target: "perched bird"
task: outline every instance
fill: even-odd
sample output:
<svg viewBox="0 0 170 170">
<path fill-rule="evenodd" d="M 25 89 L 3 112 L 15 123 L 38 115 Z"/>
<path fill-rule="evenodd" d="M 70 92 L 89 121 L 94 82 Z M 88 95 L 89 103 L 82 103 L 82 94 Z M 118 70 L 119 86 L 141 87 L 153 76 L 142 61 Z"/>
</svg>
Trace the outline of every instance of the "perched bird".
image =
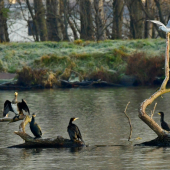
<svg viewBox="0 0 170 170">
<path fill-rule="evenodd" d="M 166 26 L 162 23 L 160 21 L 154 20 L 146 20 L 152 22 L 158 25 L 159 25 L 159 29 L 167 33 L 170 32 L 170 20 L 169 20 L 167 25 Z"/>
<path fill-rule="evenodd" d="M 162 112 L 157 113 L 161 116 L 161 119 L 160 120 L 162 129 L 167 130 L 165 131 L 170 131 L 170 125 L 165 122 L 164 119 L 164 113 Z"/>
<path fill-rule="evenodd" d="M 32 115 L 32 119 L 30 123 L 30 129 L 33 134 L 34 134 L 35 138 L 41 138 L 42 134 L 41 128 L 40 127 L 35 121 L 36 114 L 34 112 Z"/>
<path fill-rule="evenodd" d="M 23 100 L 20 102 L 17 101 L 17 98 L 18 94 L 16 91 L 14 94 L 15 96 L 13 100 L 12 101 L 11 103 L 9 100 L 7 100 L 5 101 L 4 106 L 3 115 L 4 117 L 8 117 L 8 112 L 10 111 L 15 113 L 15 115 L 19 115 L 23 114 L 23 109 L 26 113 L 27 111 L 29 115 L 30 114 L 29 109 L 25 101 L 26 100 L 21 99 Z"/>
<path fill-rule="evenodd" d="M 82 140 L 82 136 L 78 127 L 74 124 L 72 122 L 78 119 L 79 118 L 71 118 L 69 124 L 67 128 L 67 131 L 69 135 L 71 140 L 76 141 L 74 140 L 79 140 L 80 139 L 84 144 L 83 138 Z"/>
</svg>

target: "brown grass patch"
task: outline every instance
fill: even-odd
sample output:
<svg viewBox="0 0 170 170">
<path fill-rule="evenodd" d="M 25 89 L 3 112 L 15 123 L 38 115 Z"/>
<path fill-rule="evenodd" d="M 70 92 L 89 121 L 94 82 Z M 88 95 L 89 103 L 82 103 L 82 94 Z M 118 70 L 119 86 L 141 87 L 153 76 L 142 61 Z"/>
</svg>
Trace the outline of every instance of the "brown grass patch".
<svg viewBox="0 0 170 170">
<path fill-rule="evenodd" d="M 147 57 L 145 53 L 135 53 L 135 54 L 129 57 L 128 58 L 127 63 L 127 67 L 126 74 L 129 75 L 135 75 L 137 78 L 142 84 L 143 85 L 148 84 L 152 84 L 156 77 L 156 76 L 160 77 L 164 76 L 164 60 L 165 62 L 164 56 Z"/>
</svg>

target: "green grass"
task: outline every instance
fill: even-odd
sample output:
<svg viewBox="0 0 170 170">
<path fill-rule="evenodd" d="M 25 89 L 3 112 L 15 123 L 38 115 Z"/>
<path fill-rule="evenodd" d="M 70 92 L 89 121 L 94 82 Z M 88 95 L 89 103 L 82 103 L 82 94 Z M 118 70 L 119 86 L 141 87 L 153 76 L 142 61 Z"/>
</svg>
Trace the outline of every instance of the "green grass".
<svg viewBox="0 0 170 170">
<path fill-rule="evenodd" d="M 12 73 L 15 73 L 23 68 L 23 66 L 26 66 L 33 70 L 42 69 L 47 69 L 55 73 L 58 72 L 57 76 L 63 73 L 66 68 L 77 72 L 81 74 L 82 76 L 87 77 L 90 75 L 90 77 L 101 77 L 107 80 L 111 80 L 111 77 L 115 77 L 113 81 L 118 80 L 117 75 L 125 74 L 127 67 L 127 63 L 129 56 L 133 56 L 134 53 L 139 53 L 144 52 L 146 57 L 163 56 L 165 53 L 166 43 L 166 39 L 144 39 L 140 40 L 108 40 L 99 42 L 89 41 L 77 40 L 73 42 L 38 42 L 16 43 L 4 43 L 0 44 L 0 71 L 4 71 Z"/>
</svg>

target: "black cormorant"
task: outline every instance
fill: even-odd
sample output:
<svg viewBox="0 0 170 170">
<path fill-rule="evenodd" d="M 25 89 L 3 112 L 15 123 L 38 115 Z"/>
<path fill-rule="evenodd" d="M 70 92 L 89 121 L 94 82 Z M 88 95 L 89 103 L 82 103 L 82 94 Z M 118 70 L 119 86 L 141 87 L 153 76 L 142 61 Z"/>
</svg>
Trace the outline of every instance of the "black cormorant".
<svg viewBox="0 0 170 170">
<path fill-rule="evenodd" d="M 35 121 L 36 114 L 34 112 L 32 115 L 32 119 L 30 123 L 30 129 L 33 134 L 34 134 L 35 138 L 41 138 L 42 134 L 41 128 L 40 127 Z"/>
<path fill-rule="evenodd" d="M 162 112 L 157 113 L 161 116 L 161 119 L 160 120 L 162 129 L 167 130 L 165 131 L 170 131 L 170 125 L 165 122 L 164 119 L 164 113 Z"/>
<path fill-rule="evenodd" d="M 8 117 L 8 112 L 11 111 L 15 113 L 15 115 L 18 115 L 23 114 L 23 109 L 26 113 L 27 111 L 29 115 L 30 114 L 29 109 L 25 101 L 26 100 L 21 99 L 23 100 L 20 102 L 17 101 L 17 98 L 18 94 L 16 91 L 14 94 L 15 96 L 13 100 L 12 101 L 11 103 L 9 100 L 6 100 L 4 104 L 3 116 L 6 117 L 4 116 Z"/>
<path fill-rule="evenodd" d="M 71 118 L 69 124 L 67 128 L 67 131 L 70 137 L 70 139 L 74 141 L 77 140 L 81 139 L 81 140 L 84 144 L 83 138 L 82 140 L 82 136 L 78 127 L 74 124 L 72 122 L 78 119 L 79 118 Z"/>
</svg>

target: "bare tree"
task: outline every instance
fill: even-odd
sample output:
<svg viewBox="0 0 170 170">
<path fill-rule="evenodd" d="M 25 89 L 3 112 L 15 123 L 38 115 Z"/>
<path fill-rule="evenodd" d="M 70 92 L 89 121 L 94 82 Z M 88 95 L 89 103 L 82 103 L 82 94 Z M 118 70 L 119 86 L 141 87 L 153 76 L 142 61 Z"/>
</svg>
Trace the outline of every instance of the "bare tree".
<svg viewBox="0 0 170 170">
<path fill-rule="evenodd" d="M 7 26 L 7 11 L 8 13 L 7 9 L 5 9 L 4 5 L 4 1 L 2 0 L 0 0 L 0 42 L 9 42 L 9 38 Z"/>
<path fill-rule="evenodd" d="M 129 11 L 130 21 L 130 27 L 131 37 L 135 39 L 143 38 L 143 14 L 141 6 L 139 2 L 140 1 L 134 0 L 126 0 L 126 3 Z"/>
<path fill-rule="evenodd" d="M 42 0 L 34 0 L 34 4 L 35 18 L 38 24 L 38 28 L 41 42 L 42 41 L 46 41 L 48 40 L 47 29 L 45 15 L 45 10 Z"/>
<path fill-rule="evenodd" d="M 61 19 L 60 12 L 60 0 L 46 0 L 47 17 L 47 21 L 48 35 L 48 40 L 55 41 L 60 41 L 64 38 L 63 37 L 61 29 L 61 21 L 60 17 Z"/>
<path fill-rule="evenodd" d="M 169 36 L 170 34 L 168 33 L 167 32 L 166 39 L 166 44 L 165 61 L 165 78 L 159 90 L 157 91 L 147 99 L 142 102 L 139 109 L 139 115 L 140 119 L 146 123 L 158 136 L 159 137 L 149 143 L 151 144 L 150 145 L 154 144 L 155 145 L 170 145 L 169 140 L 170 137 L 169 136 L 168 132 L 162 129 L 146 112 L 146 109 L 148 105 L 149 105 L 158 97 L 165 93 L 166 93 L 170 92 L 170 89 L 167 89 L 166 86 L 169 79 Z M 147 143 L 148 145 L 148 142 Z"/>
<path fill-rule="evenodd" d="M 122 37 L 122 32 L 123 18 L 124 2 L 124 0 L 114 0 L 113 5 L 113 19 L 112 34 L 112 38 L 115 39 L 121 39 Z"/>
<path fill-rule="evenodd" d="M 95 17 L 96 29 L 96 37 L 97 41 L 100 40 L 105 40 L 106 38 L 105 23 L 105 17 L 103 4 L 103 0 L 94 0 Z"/>
<path fill-rule="evenodd" d="M 92 10 L 91 1 L 89 0 L 79 0 L 80 14 L 80 21 L 81 25 L 80 38 L 82 39 L 89 40 L 93 40 L 94 38 L 94 30 L 93 25 Z"/>
</svg>

